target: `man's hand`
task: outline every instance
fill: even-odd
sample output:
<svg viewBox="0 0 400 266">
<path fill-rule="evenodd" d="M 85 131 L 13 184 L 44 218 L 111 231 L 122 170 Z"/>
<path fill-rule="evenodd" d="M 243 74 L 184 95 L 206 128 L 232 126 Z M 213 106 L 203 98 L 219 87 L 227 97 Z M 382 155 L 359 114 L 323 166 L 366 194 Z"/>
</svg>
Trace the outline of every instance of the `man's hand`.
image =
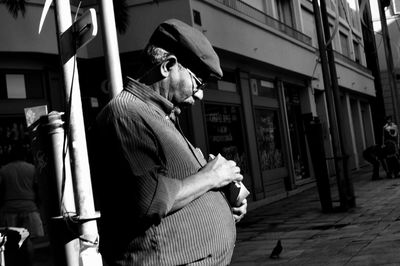
<svg viewBox="0 0 400 266">
<path fill-rule="evenodd" d="M 232 207 L 233 216 L 236 223 L 240 221 L 244 216 L 247 212 L 247 199 L 244 199 L 239 207 Z"/>
<path fill-rule="evenodd" d="M 240 172 L 240 169 L 233 160 L 229 160 L 225 159 L 222 155 L 218 154 L 217 156 L 210 155 L 210 159 L 208 162 L 199 172 L 207 173 L 211 173 L 214 188 L 218 188 L 223 187 L 234 181 L 242 181 L 243 177 Z"/>
</svg>

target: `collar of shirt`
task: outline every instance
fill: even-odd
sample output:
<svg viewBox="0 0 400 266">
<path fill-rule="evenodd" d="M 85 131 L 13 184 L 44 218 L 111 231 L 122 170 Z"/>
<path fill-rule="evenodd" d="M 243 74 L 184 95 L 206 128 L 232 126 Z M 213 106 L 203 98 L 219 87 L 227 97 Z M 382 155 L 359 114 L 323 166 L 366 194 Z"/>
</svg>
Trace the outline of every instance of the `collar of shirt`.
<svg viewBox="0 0 400 266">
<path fill-rule="evenodd" d="M 175 112 L 176 108 L 174 106 L 172 102 L 163 97 L 152 89 L 146 85 L 135 80 L 127 76 L 125 84 L 124 89 L 128 91 L 146 103 L 151 105 L 165 113 L 166 117 L 175 121 L 175 116 L 176 118 Z"/>
</svg>

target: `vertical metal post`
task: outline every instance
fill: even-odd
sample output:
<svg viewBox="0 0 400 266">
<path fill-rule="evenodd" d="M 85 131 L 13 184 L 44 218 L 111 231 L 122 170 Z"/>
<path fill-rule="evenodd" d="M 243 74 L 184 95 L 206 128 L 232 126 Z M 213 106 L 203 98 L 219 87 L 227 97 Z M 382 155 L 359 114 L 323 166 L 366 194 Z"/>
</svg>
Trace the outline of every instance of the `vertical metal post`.
<svg viewBox="0 0 400 266">
<path fill-rule="evenodd" d="M 395 73 L 394 69 L 393 58 L 388 30 L 386 19 L 385 11 L 383 6 L 381 0 L 377 0 L 378 4 L 379 11 L 382 30 L 382 35 L 386 60 L 388 76 L 389 83 L 391 95 L 393 108 L 393 113 L 394 119 L 397 124 L 400 123 L 400 119 L 398 111 L 398 95 L 395 77 Z"/>
<path fill-rule="evenodd" d="M 109 79 L 111 88 L 110 94 L 110 98 L 114 97 L 122 90 L 123 86 L 119 53 L 118 42 L 115 23 L 114 9 L 112 0 L 99 0 L 101 28 L 102 29 L 103 47 L 105 55 L 107 75 Z"/>
<path fill-rule="evenodd" d="M 70 103 L 69 124 L 65 125 L 68 127 L 68 143 L 71 161 L 71 169 L 77 213 L 80 223 L 79 227 L 81 243 L 80 261 L 81 265 L 101 265 L 102 263 L 97 252 L 98 240 L 97 222 L 94 220 L 96 216 L 94 204 L 88 156 L 82 108 L 78 74 L 75 55 L 62 66 L 63 72 L 65 94 L 67 103 Z M 55 0 L 55 11 L 57 27 L 57 38 L 72 25 L 71 11 L 69 1 L 61 0 Z M 84 244 L 85 249 L 83 254 L 82 244 Z M 86 243 L 93 243 L 87 247 Z M 84 238 L 84 243 L 81 242 Z M 90 254 L 93 256 L 86 256 Z"/>
<path fill-rule="evenodd" d="M 337 76 L 335 59 L 331 42 L 326 45 L 326 53 L 327 53 L 333 97 L 336 113 L 336 120 L 338 131 L 339 150 L 336 159 L 341 161 L 342 171 L 340 174 L 340 185 L 338 182 L 338 186 L 342 186 L 342 188 L 345 198 L 341 199 L 341 207 L 344 209 L 355 207 L 355 199 L 353 186 L 351 180 L 351 176 L 349 162 L 349 156 L 348 147 L 350 147 L 350 142 L 347 137 L 346 133 L 347 129 L 344 124 L 345 119 L 344 111 L 342 107 Z M 330 38 L 330 30 L 328 18 L 329 16 L 327 12 L 325 0 L 320 0 L 322 22 L 325 35 L 325 42 L 327 43 Z"/>
<path fill-rule="evenodd" d="M 61 219 L 70 213 L 76 212 L 71 175 L 71 170 L 69 162 L 69 154 L 64 154 L 64 131 L 63 127 L 64 123 L 61 119 L 61 113 L 55 112 L 51 112 L 48 116 L 42 117 L 43 139 L 47 140 L 45 144 L 48 155 L 52 166 L 48 176 L 44 177 L 48 180 L 43 180 L 41 186 L 45 185 L 46 193 L 45 198 L 48 218 L 50 227 L 50 238 L 55 257 L 55 263 L 58 265 L 79 266 L 79 243 L 71 230 L 68 230 L 68 222 Z M 55 188 L 57 189 L 57 194 L 52 193 Z M 53 198 L 57 195 L 57 199 Z"/>
<path fill-rule="evenodd" d="M 328 114 L 330 126 L 330 132 L 331 136 L 333 153 L 335 158 L 339 157 L 340 152 L 340 148 L 338 136 L 338 130 L 336 118 L 336 112 L 332 93 L 330 72 L 329 71 L 328 59 L 327 55 L 321 16 L 320 9 L 318 4 L 318 0 L 313 0 L 313 4 L 314 14 L 316 26 L 319 51 L 320 55 L 322 72 L 323 76 L 323 82 L 325 90 L 325 98 L 326 96 Z M 346 194 L 342 184 L 342 168 L 337 159 L 334 160 L 335 167 L 336 177 L 338 185 L 339 196 L 341 205 L 346 205 L 345 198 L 346 198 Z"/>
</svg>

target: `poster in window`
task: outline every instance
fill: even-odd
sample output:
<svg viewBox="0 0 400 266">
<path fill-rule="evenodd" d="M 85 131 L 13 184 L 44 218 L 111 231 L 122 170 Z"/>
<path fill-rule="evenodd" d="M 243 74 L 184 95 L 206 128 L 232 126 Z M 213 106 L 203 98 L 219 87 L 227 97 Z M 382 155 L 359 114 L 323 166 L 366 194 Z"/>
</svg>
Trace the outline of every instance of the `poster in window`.
<svg viewBox="0 0 400 266">
<path fill-rule="evenodd" d="M 255 122 L 257 143 L 259 155 L 261 166 L 262 171 L 264 171 L 284 167 L 284 165 L 280 135 L 277 115 L 277 111 L 273 110 L 265 109 L 255 109 Z"/>
<path fill-rule="evenodd" d="M 248 166 L 244 146 L 244 140 L 242 130 L 243 127 L 241 121 L 240 110 L 238 106 L 221 105 L 205 104 L 205 113 L 210 153 L 215 155 L 219 153 L 227 159 L 234 160 L 244 173 L 248 173 Z"/>
</svg>

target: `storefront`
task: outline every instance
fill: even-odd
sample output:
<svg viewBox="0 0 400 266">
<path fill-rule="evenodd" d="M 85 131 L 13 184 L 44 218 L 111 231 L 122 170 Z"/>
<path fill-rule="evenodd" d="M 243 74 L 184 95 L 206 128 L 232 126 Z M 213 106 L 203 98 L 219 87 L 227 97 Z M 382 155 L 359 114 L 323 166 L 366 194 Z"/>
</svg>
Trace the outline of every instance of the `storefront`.
<svg viewBox="0 0 400 266">
<path fill-rule="evenodd" d="M 224 74 L 223 79 L 209 84 L 204 95 L 203 103 L 194 107 L 191 113 L 191 121 L 187 119 L 193 129 L 191 135 L 193 142 L 204 151 L 204 154 L 216 154 L 220 153 L 225 157 L 236 161 L 244 175 L 244 183 L 252 193 L 250 200 L 256 201 L 263 199 L 275 200 L 286 196 L 287 192 L 307 183 L 313 182 L 314 178 L 310 169 L 312 165 L 309 159 L 309 153 L 304 129 L 303 114 L 308 113 L 310 108 L 303 110 L 301 102 L 302 90 L 307 90 L 306 82 L 307 78 L 301 79 L 289 76 L 286 80 L 274 70 L 263 68 L 249 64 L 239 66 L 230 61 L 225 64 L 232 68 L 223 68 Z"/>
</svg>

